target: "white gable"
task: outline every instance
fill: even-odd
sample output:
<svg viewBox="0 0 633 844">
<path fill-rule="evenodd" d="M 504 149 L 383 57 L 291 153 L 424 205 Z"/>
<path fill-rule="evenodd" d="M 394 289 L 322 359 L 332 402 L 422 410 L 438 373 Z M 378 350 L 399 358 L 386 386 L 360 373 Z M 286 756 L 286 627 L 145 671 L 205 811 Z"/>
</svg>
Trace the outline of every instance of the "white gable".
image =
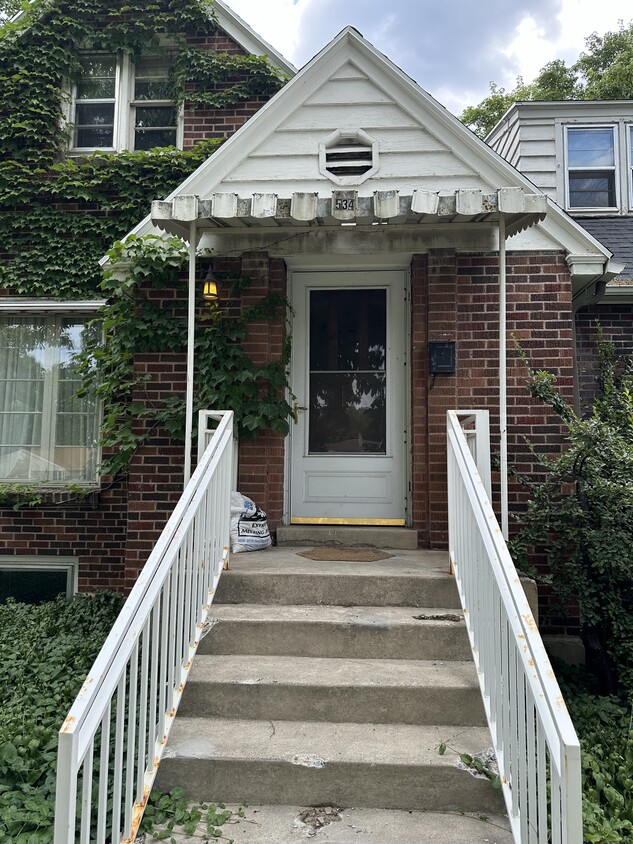
<svg viewBox="0 0 633 844">
<path fill-rule="evenodd" d="M 356 55 L 353 60 L 342 55 L 342 62 L 323 83 L 292 111 L 239 163 L 212 189 L 243 194 L 273 189 L 282 196 L 296 192 L 316 192 L 324 196 L 336 186 L 319 168 L 319 147 L 335 132 L 355 134 L 359 129 L 373 140 L 377 149 L 377 171 L 374 176 L 358 185 L 359 195 L 369 196 L 376 190 L 410 191 L 414 181 L 417 189 L 450 191 L 466 188 L 492 189 L 490 182 L 483 179 L 472 164 L 460 159 L 439 136 L 397 101 L 376 72 L 370 73 Z"/>
<path fill-rule="evenodd" d="M 409 244 L 413 251 L 436 247 L 494 249 L 495 223 L 503 212 L 509 235 L 541 221 L 539 242 L 568 252 L 572 274 L 576 275 L 575 258 L 583 259 L 576 283 L 583 283 L 589 272 L 594 278 L 607 272 L 610 254 L 533 185 L 352 28 L 346 28 L 209 159 L 165 200 L 153 204 L 154 220 L 162 229 L 188 237 L 190 222 L 198 218 L 200 229 L 214 232 L 207 248 L 224 249 L 222 239 L 249 230 L 252 234 L 232 242 L 231 249 L 267 248 L 270 242 L 257 238 L 282 227 L 339 226 L 349 221 L 367 226 L 382 220 L 396 238 L 396 226 L 409 226 Z M 341 185 L 332 180 L 318 151 L 337 134 L 347 139 L 349 135 L 370 139 L 374 155 L 371 170 L 354 185 L 347 181 L 351 199 L 342 197 Z M 464 236 L 465 229 L 433 239 L 433 227 L 447 222 L 484 224 L 480 238 Z M 141 235 L 153 227 L 149 217 L 133 231 Z"/>
</svg>

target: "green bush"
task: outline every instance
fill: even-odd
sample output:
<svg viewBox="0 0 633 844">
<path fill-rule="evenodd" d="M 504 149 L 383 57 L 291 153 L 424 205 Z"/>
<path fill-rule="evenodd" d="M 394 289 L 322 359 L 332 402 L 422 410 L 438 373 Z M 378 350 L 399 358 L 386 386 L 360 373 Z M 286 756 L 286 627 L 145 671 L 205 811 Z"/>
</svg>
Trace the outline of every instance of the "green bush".
<svg viewBox="0 0 633 844">
<path fill-rule="evenodd" d="M 10 601 L 0 607 L 0 840 L 14 844 L 49 844 L 52 840 L 54 812 L 57 742 L 58 730 L 90 667 L 121 608 L 122 599 L 119 595 L 104 592 L 93 596 L 79 596 L 70 602 L 61 596 L 55 601 L 33 606 Z"/>
<path fill-rule="evenodd" d="M 633 690 L 633 363 L 627 359 L 616 360 L 612 345 L 600 342 L 599 347 L 599 394 L 586 418 L 578 416 L 556 391 L 554 375 L 545 371 L 531 371 L 529 385 L 532 395 L 550 405 L 568 427 L 567 446 L 560 457 L 553 459 L 536 454 L 545 478 L 531 484 L 527 511 L 518 517 L 519 532 L 511 547 L 520 568 L 528 568 L 534 548 L 543 548 L 547 557 L 548 577 L 563 606 L 573 599 L 579 603 L 583 637 L 588 654 L 601 674 L 603 691 Z"/>
</svg>

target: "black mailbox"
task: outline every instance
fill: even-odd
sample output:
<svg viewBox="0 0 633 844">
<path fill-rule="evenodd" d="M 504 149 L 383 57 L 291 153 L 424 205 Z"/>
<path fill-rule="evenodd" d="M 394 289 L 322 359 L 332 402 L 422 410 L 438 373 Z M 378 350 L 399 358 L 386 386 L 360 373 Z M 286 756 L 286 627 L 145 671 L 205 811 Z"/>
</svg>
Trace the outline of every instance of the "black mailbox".
<svg viewBox="0 0 633 844">
<path fill-rule="evenodd" d="M 455 341 L 431 341 L 429 345 L 430 374 L 455 374 Z"/>
</svg>

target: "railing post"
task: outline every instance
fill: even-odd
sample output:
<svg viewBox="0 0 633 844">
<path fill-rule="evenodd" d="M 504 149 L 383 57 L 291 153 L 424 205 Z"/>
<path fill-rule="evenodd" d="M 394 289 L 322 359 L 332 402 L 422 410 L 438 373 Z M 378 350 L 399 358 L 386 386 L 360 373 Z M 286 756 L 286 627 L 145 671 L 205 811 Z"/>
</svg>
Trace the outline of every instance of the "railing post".
<svg viewBox="0 0 633 844">
<path fill-rule="evenodd" d="M 76 751 L 75 734 L 63 732 L 63 726 L 58 741 L 57 772 L 57 783 L 63 782 L 67 783 L 67 790 L 57 787 L 56 794 L 54 824 L 54 838 L 55 844 L 74 844 L 75 838 L 77 790 Z"/>
</svg>

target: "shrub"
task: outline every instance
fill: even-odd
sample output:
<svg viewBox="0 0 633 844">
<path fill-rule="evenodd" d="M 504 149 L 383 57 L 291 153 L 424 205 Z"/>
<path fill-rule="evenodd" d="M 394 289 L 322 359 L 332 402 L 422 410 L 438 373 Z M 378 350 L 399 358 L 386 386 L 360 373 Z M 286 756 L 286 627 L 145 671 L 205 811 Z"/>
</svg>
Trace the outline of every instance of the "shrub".
<svg viewBox="0 0 633 844">
<path fill-rule="evenodd" d="M 519 532 L 512 548 L 518 563 L 523 568 L 534 546 L 544 546 L 554 591 L 562 601 L 577 600 L 580 608 L 583 639 L 588 653 L 601 668 L 604 690 L 615 691 L 618 685 L 633 692 L 633 365 L 630 359 L 616 360 L 613 347 L 602 341 L 599 345 L 599 394 L 586 418 L 580 418 L 556 391 L 553 374 L 542 371 L 530 371 L 529 387 L 532 395 L 543 400 L 555 410 L 568 427 L 567 447 L 561 456 L 554 459 L 537 456 L 545 475 L 544 482 L 531 484 L 527 512 L 518 516 Z"/>
<path fill-rule="evenodd" d="M 15 844 L 47 844 L 51 842 L 54 816 L 57 734 L 63 720 L 121 607 L 122 597 L 112 593 L 100 593 L 94 596 L 79 596 L 70 602 L 61 596 L 55 601 L 33 606 L 10 601 L 0 607 L 0 800 L 0 841 Z"/>
</svg>

